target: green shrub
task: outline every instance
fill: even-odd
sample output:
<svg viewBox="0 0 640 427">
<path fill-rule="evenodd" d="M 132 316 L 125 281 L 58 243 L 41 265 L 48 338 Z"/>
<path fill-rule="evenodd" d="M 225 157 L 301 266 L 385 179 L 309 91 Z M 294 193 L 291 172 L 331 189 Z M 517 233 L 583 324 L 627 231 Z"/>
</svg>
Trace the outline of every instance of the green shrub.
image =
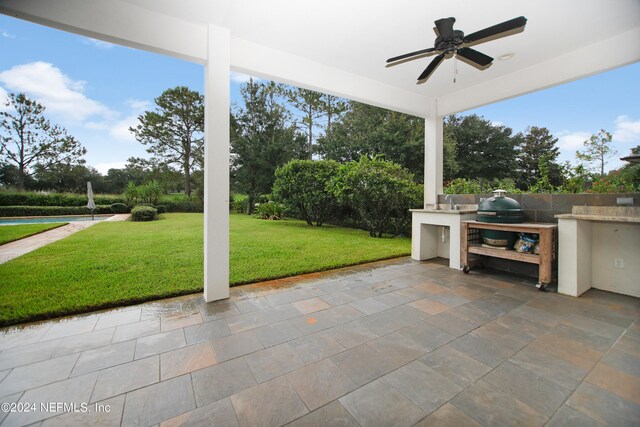
<svg viewBox="0 0 640 427">
<path fill-rule="evenodd" d="M 110 206 L 111 211 L 114 213 L 118 214 L 125 213 L 129 212 L 129 209 L 127 205 L 123 203 L 115 203 Z"/>
<path fill-rule="evenodd" d="M 151 221 L 156 219 L 158 211 L 154 208 L 150 206 L 144 206 L 138 205 L 132 209 L 131 214 L 132 221 Z"/>
<path fill-rule="evenodd" d="M 248 196 L 241 194 L 236 194 L 231 197 L 230 209 L 237 213 L 247 213 Z"/>
<path fill-rule="evenodd" d="M 331 160 L 318 161 L 304 160 L 292 160 L 276 170 L 273 190 L 274 198 L 282 202 L 288 210 L 293 212 L 312 226 L 314 221 L 318 227 L 335 215 L 337 208 L 337 199 L 327 186 L 338 172 L 339 164 Z"/>
<path fill-rule="evenodd" d="M 84 206 L 0 206 L 0 217 L 33 216 L 49 216 L 72 215 L 87 215 L 91 212 Z M 110 205 L 96 205 L 95 214 L 109 214 L 113 213 Z"/>
<path fill-rule="evenodd" d="M 259 218 L 269 220 L 280 220 L 284 219 L 285 207 L 283 204 L 271 201 L 265 203 L 261 203 L 256 206 L 256 212 Z"/>
<path fill-rule="evenodd" d="M 165 205 L 155 205 L 157 206 L 153 206 L 157 209 L 158 214 L 162 214 L 167 212 L 167 206 Z"/>
<path fill-rule="evenodd" d="M 421 206 L 420 186 L 413 182 L 413 175 L 406 169 L 397 164 L 378 157 L 371 159 L 364 156 L 357 162 L 350 162 L 340 166 L 338 175 L 332 180 L 331 187 L 338 200 L 351 206 L 356 212 L 369 231 L 371 237 L 382 237 L 383 233 L 397 234 L 399 228 L 403 228 L 402 224 L 410 224 L 410 208 L 416 208 Z"/>
</svg>

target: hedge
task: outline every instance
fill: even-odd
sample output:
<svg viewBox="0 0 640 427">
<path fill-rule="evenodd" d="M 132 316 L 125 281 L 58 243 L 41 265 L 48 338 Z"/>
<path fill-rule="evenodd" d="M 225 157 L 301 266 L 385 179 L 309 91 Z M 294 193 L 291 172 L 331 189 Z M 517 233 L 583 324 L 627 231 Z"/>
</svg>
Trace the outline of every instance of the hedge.
<svg viewBox="0 0 640 427">
<path fill-rule="evenodd" d="M 0 206 L 0 217 L 33 216 L 47 216 L 70 215 L 86 215 L 91 213 L 89 209 L 84 206 Z M 111 205 L 96 205 L 95 214 L 112 214 Z"/>
<path fill-rule="evenodd" d="M 76 206 L 81 207 L 86 206 L 88 200 L 86 195 L 82 195 L 67 193 L 51 193 L 51 194 L 27 192 L 20 192 L 0 191 L 0 206 L 53 206 L 57 207 L 66 206 Z M 96 205 L 110 205 L 116 203 L 126 203 L 124 197 L 119 195 L 97 195 L 93 198 Z"/>
<path fill-rule="evenodd" d="M 45 207 L 43 206 L 61 207 L 68 206 L 85 207 L 88 201 L 86 195 L 81 195 L 66 193 L 51 193 L 51 194 L 27 192 L 22 192 L 0 191 L 0 207 L 30 206 Z M 160 204 L 166 206 L 168 212 L 203 212 L 203 206 L 199 199 L 195 198 L 190 200 L 185 197 L 178 199 L 168 196 L 162 198 Z M 111 205 L 115 203 L 126 203 L 125 197 L 118 195 L 97 195 L 93 198 L 96 205 Z"/>
<path fill-rule="evenodd" d="M 131 217 L 132 221 L 151 221 L 157 219 L 158 210 L 153 207 L 149 206 L 138 205 L 131 210 Z"/>
</svg>

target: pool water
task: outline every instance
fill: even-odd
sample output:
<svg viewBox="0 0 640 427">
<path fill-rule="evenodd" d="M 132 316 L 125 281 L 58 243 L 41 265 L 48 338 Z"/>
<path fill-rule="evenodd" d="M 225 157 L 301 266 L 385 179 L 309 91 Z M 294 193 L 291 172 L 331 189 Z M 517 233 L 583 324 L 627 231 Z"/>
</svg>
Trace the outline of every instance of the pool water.
<svg viewBox="0 0 640 427">
<path fill-rule="evenodd" d="M 46 217 L 24 218 L 10 218 L 0 219 L 0 225 L 11 225 L 26 224 L 49 223 L 69 222 L 88 221 L 92 220 L 91 215 L 87 216 L 66 216 Z M 95 215 L 93 220 L 98 221 L 104 220 L 112 216 L 110 215 L 99 215 L 101 216 Z"/>
</svg>

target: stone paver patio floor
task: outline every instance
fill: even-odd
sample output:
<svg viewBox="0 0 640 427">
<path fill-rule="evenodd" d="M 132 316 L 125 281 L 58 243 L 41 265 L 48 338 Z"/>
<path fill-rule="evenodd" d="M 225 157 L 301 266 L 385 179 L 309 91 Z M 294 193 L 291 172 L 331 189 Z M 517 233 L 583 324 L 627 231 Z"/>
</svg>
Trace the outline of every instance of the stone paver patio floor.
<svg viewBox="0 0 640 427">
<path fill-rule="evenodd" d="M 142 425 L 293 426 L 480 426 L 561 426 L 640 426 L 640 300 L 594 290 L 579 298 L 539 292 L 531 282 L 509 276 L 472 271 L 468 276 L 435 262 L 417 263 L 405 258 L 304 277 L 233 288 L 230 300 L 205 304 L 200 296 L 189 296 L 0 331 L 0 400 L 29 412 L 0 412 L 2 426 Z"/>
</svg>

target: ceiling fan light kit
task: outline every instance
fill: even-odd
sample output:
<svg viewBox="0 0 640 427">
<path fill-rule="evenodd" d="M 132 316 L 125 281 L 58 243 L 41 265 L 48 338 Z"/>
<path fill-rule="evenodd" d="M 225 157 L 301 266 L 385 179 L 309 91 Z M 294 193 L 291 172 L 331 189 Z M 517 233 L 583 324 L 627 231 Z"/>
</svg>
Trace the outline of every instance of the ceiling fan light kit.
<svg viewBox="0 0 640 427">
<path fill-rule="evenodd" d="M 439 53 L 418 77 L 418 84 L 426 81 L 445 58 L 455 56 L 481 69 L 485 69 L 492 63 L 493 58 L 468 46 L 479 44 L 512 34 L 517 31 L 522 31 L 526 24 L 527 20 L 523 15 L 465 36 L 462 31 L 453 29 L 455 18 L 443 18 L 435 21 L 435 27 L 436 37 L 433 48 L 429 48 L 393 57 L 387 60 L 388 65 L 403 60 L 408 61 L 426 54 Z M 514 54 L 505 54 L 498 59 L 510 59 Z"/>
</svg>

